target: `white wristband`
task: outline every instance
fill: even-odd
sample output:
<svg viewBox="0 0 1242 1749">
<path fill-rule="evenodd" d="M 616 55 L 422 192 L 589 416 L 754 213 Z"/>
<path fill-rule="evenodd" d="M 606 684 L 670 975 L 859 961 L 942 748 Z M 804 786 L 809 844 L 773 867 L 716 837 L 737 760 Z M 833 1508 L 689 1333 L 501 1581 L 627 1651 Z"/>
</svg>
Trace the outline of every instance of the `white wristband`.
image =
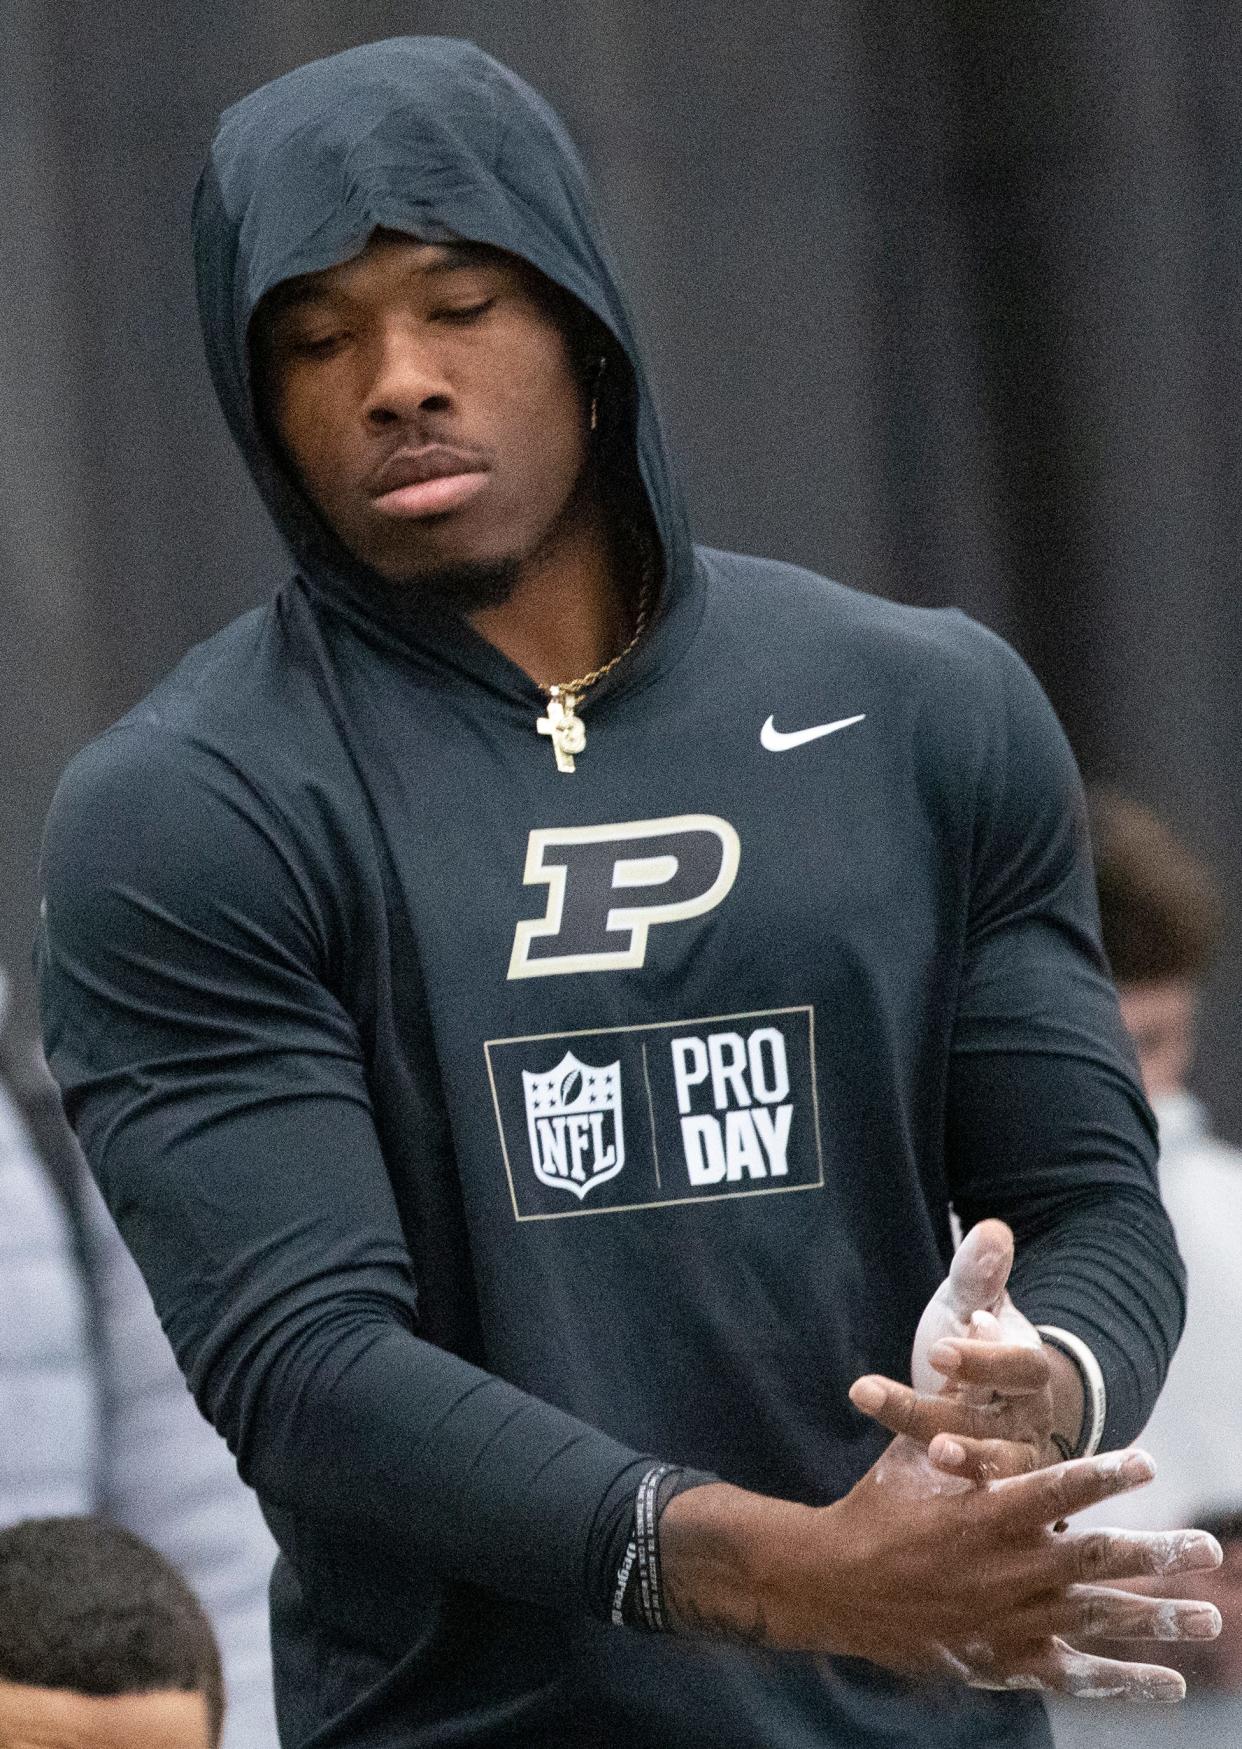
<svg viewBox="0 0 1242 1749">
<path fill-rule="evenodd" d="M 1074 1455 L 1079 1457 L 1095 1455 L 1102 1441 L 1106 1412 L 1106 1391 L 1102 1371 L 1091 1349 L 1080 1337 L 1060 1327 L 1041 1325 L 1036 1327 L 1041 1337 L 1064 1352 L 1075 1362 L 1082 1379 L 1084 1390 L 1084 1413 L 1083 1430 Z"/>
</svg>

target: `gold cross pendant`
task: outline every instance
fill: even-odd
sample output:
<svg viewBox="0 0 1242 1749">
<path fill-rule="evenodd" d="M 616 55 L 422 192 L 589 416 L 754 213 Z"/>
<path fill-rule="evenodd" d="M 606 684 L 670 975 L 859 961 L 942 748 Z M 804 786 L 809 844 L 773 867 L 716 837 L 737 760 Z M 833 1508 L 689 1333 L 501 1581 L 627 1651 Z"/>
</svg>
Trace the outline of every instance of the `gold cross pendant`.
<svg viewBox="0 0 1242 1749">
<path fill-rule="evenodd" d="M 572 773 L 575 769 L 574 755 L 582 753 L 585 743 L 585 725 L 576 714 L 577 698 L 555 686 L 550 689 L 546 715 L 539 718 L 537 724 L 538 732 L 551 738 L 558 771 Z"/>
</svg>

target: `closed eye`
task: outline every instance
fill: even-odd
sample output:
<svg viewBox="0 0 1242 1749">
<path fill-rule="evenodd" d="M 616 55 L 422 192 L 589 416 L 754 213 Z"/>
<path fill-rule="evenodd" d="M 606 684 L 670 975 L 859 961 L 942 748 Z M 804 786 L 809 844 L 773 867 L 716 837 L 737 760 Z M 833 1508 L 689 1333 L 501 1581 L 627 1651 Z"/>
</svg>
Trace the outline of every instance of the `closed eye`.
<svg viewBox="0 0 1242 1749">
<path fill-rule="evenodd" d="M 296 357 L 315 359 L 328 357 L 350 338 L 347 331 L 335 331 L 329 334 L 293 337 L 286 342 L 287 350 Z"/>
<path fill-rule="evenodd" d="M 435 313 L 437 319 L 457 325 L 469 325 L 477 321 L 494 306 L 497 300 L 494 296 L 473 304 L 446 308 Z"/>
</svg>

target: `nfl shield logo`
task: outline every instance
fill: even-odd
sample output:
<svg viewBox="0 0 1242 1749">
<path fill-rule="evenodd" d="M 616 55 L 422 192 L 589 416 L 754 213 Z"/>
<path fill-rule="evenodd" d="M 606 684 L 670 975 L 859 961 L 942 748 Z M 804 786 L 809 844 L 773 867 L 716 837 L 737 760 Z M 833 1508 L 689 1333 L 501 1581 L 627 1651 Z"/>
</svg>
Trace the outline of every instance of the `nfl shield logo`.
<svg viewBox="0 0 1242 1749">
<path fill-rule="evenodd" d="M 599 1068 L 582 1063 L 569 1051 L 555 1068 L 543 1075 L 522 1071 L 533 1169 L 540 1182 L 552 1188 L 567 1191 L 582 1201 L 590 1190 L 619 1174 L 625 1159 L 622 1119 L 620 1061 Z"/>
</svg>

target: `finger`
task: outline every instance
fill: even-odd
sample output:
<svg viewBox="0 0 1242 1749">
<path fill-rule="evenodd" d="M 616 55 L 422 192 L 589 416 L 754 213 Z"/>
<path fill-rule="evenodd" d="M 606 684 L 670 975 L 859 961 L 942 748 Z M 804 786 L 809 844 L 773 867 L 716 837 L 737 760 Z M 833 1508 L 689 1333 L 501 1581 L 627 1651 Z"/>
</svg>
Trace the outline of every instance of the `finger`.
<svg viewBox="0 0 1242 1749">
<path fill-rule="evenodd" d="M 1185 1699 L 1186 1683 L 1178 1672 L 1158 1665 L 1124 1662 L 1080 1652 L 1058 1638 L 1045 1658 L 1034 1665 L 1031 1672 L 1038 1686 L 1085 1700 L 1123 1699 L 1151 1703 L 1175 1703 Z M 1035 1685 L 1021 1682 L 1012 1686 Z"/>
<path fill-rule="evenodd" d="M 1153 1478 L 1156 1466 L 1148 1454 L 1135 1450 L 1122 1450 L 1054 1465 L 1030 1475 L 1002 1479 L 993 1484 L 989 1493 L 998 1512 L 1015 1528 L 1050 1525 L 1103 1500 L 1145 1484 Z"/>
<path fill-rule="evenodd" d="M 949 1304 L 952 1311 L 966 1324 L 975 1310 L 995 1310 L 1005 1290 L 1013 1262 L 1013 1234 L 1006 1224 L 997 1220 L 984 1220 L 972 1227 L 954 1256 L 949 1273 Z"/>
<path fill-rule="evenodd" d="M 1042 1462 L 1046 1439 L 1036 1427 L 1018 1424 L 1007 1414 L 1004 1437 L 980 1430 L 1000 1425 L 996 1405 L 977 1407 L 961 1397 L 924 1395 L 882 1376 L 870 1375 L 855 1382 L 849 1393 L 854 1405 L 895 1434 L 905 1435 L 928 1449 L 936 1467 L 971 1480 L 991 1480 L 1029 1472 Z"/>
<path fill-rule="evenodd" d="M 870 1375 L 855 1381 L 849 1392 L 851 1403 L 892 1432 L 906 1435 L 925 1446 L 939 1433 L 974 1433 L 977 1429 L 978 1411 L 957 1397 L 923 1395 L 909 1387 L 877 1375 Z"/>
<path fill-rule="evenodd" d="M 990 1400 L 981 1406 L 960 1395 L 929 1395 L 878 1375 L 868 1375 L 851 1385 L 850 1400 L 858 1408 L 892 1432 L 905 1435 L 925 1447 L 942 1434 L 963 1438 L 968 1443 L 986 1442 L 1000 1446 L 1012 1443 L 1030 1445 L 1033 1455 L 1042 1452 L 1048 1440 L 1033 1416 L 1027 1416 L 1002 1401 Z M 993 1473 L 997 1476 L 1021 1473 L 1012 1462 L 999 1462 Z M 956 1461 L 951 1457 L 942 1467 L 952 1470 Z M 1034 1463 L 1024 1463 L 1021 1472 L 1034 1468 Z"/>
<path fill-rule="evenodd" d="M 1048 1665 L 1049 1687 L 1059 1695 L 1075 1695 L 1081 1700 L 1151 1700 L 1168 1703 L 1186 1699 L 1186 1677 L 1160 1663 L 1124 1663 L 1116 1658 L 1096 1658 L 1085 1651 L 1077 1651 L 1063 1641 L 1055 1641 Z"/>
<path fill-rule="evenodd" d="M 1213 1570 L 1224 1560 L 1220 1543 L 1203 1531 L 1139 1532 L 1101 1528 L 1088 1531 L 1069 1531 L 1056 1537 L 1053 1547 L 1055 1581 L 1064 1584 L 1133 1579 L 1149 1576 L 1164 1578 L 1174 1574 Z"/>
<path fill-rule="evenodd" d="M 980 1648 L 984 1656 L 974 1656 L 976 1648 L 970 1648 L 965 1659 L 949 1659 L 970 1687 L 993 1690 L 1030 1690 L 1063 1693 L 1084 1700 L 1130 1700 L 1138 1702 L 1175 1703 L 1185 1698 L 1185 1682 L 1178 1672 L 1162 1666 L 1125 1662 L 1081 1652 L 1060 1638 L 1043 1639 L 1037 1649 L 1006 1657 L 996 1655 L 991 1648 Z"/>
<path fill-rule="evenodd" d="M 1050 1364 L 1043 1349 L 967 1339 L 958 1340 L 943 1339 L 934 1345 L 929 1355 L 932 1366 L 955 1383 L 983 1386 L 1006 1395 L 1032 1394 L 1047 1388 L 1050 1376 Z"/>
<path fill-rule="evenodd" d="M 1005 1345 L 1004 1327 L 999 1317 L 990 1311 L 979 1309 L 972 1314 L 963 1340 Z M 967 1380 L 962 1380 L 952 1387 L 969 1402 L 980 1404 L 988 1402 L 993 1393 L 989 1385 L 973 1385 Z M 1025 1340 L 1017 1345 L 1038 1350 L 1042 1346 L 1039 1337 L 1032 1331 L 1033 1340 Z M 998 1303 L 1002 1306 L 1012 1306 L 1007 1291 Z M 1007 1346 L 1016 1346 L 1011 1342 Z"/>
<path fill-rule="evenodd" d="M 1075 1640 L 1110 1640 L 1199 1641 L 1213 1639 L 1221 1632 L 1221 1613 L 1208 1601 L 1149 1596 L 1097 1585 L 1072 1585 L 1058 1598 L 1031 1606 L 1006 1622 L 1006 1632 L 1033 1639 L 1046 1632 L 1070 1636 Z"/>
<path fill-rule="evenodd" d="M 934 1465 L 950 1474 L 980 1483 L 1026 1474 L 1040 1467 L 1041 1455 L 1039 1447 L 1033 1441 L 958 1436 L 947 1434 L 937 1434 L 928 1444 L 928 1455 Z"/>
</svg>

